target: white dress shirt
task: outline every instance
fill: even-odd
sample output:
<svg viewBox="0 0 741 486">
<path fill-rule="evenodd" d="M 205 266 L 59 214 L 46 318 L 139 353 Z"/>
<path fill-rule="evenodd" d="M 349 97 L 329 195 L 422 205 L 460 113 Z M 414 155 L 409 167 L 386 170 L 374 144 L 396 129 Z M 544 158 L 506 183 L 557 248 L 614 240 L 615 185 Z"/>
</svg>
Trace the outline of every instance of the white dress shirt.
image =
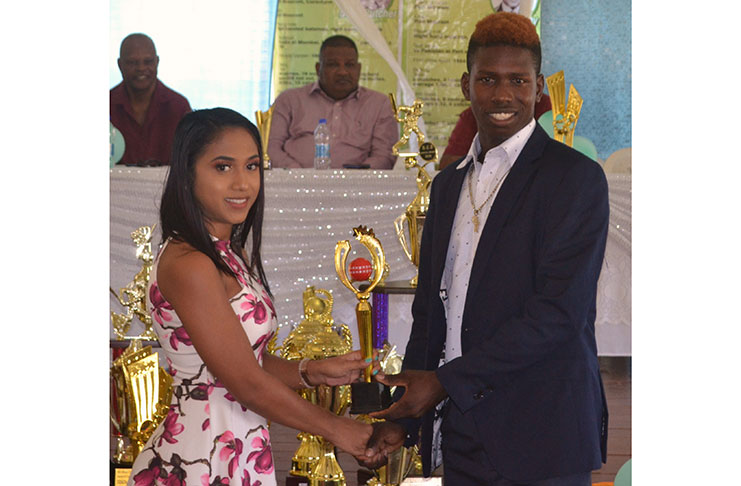
<svg viewBox="0 0 741 486">
<path fill-rule="evenodd" d="M 479 239 L 486 223 L 492 205 L 503 182 L 526 143 L 534 131 L 536 122 L 533 118 L 526 126 L 498 146 L 489 150 L 485 155 L 483 164 L 477 161 L 481 150 L 478 132 L 475 137 L 467 155 L 455 170 L 468 170 L 460 193 L 448 248 L 445 266 L 441 282 L 440 296 L 445 307 L 447 328 L 444 360 L 448 362 L 462 355 L 461 342 L 461 326 L 470 275 Z M 469 191 L 469 180 L 477 209 L 492 195 L 478 213 L 479 224 L 478 231 L 474 231 L 472 220 L 474 211 Z M 473 168 L 468 167 L 473 163 Z"/>
</svg>

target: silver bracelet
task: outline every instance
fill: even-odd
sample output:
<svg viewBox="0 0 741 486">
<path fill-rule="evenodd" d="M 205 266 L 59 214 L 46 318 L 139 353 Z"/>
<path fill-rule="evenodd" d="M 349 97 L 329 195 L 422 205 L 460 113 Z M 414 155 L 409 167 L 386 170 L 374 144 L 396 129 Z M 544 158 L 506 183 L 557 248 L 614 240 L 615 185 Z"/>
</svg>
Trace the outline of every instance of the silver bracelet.
<svg viewBox="0 0 741 486">
<path fill-rule="evenodd" d="M 298 368 L 300 381 L 304 388 L 313 388 L 314 386 L 309 384 L 308 379 L 307 370 L 308 362 L 312 359 L 308 358 L 303 358 L 299 363 Z"/>
</svg>

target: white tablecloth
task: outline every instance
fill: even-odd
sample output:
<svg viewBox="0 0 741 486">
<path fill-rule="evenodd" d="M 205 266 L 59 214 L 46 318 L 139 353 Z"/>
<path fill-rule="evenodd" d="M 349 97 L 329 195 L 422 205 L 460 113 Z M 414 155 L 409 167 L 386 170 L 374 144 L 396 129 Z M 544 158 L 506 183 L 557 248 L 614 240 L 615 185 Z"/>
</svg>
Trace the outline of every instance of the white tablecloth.
<svg viewBox="0 0 741 486">
<path fill-rule="evenodd" d="M 334 296 L 334 320 L 348 324 L 355 335 L 356 329 L 354 310 L 356 299 L 337 279 L 334 267 L 334 248 L 337 241 L 348 239 L 358 256 L 368 257 L 364 248 L 352 236 L 352 228 L 361 224 L 372 228 L 383 245 L 390 268 L 389 280 L 410 279 L 416 271 L 404 254 L 394 230 L 393 221 L 403 211 L 416 194 L 415 171 L 327 170 L 300 169 L 268 171 L 265 176 L 266 196 L 262 254 L 264 267 L 273 293 L 283 336 L 302 319 L 302 294 L 307 285 L 330 290 Z M 599 287 L 597 326 L 598 354 L 609 356 L 630 356 L 630 334 L 631 312 L 630 176 L 608 175 L 610 186 L 611 224 L 606 256 Z M 129 234 L 138 227 L 158 222 L 159 199 L 168 168 L 112 168 L 110 174 L 110 286 L 116 291 L 130 282 L 142 266 L 134 254 L 135 248 Z M 411 323 L 410 309 L 412 296 L 392 295 L 389 300 L 389 340 L 403 351 Z M 122 312 L 120 304 L 111 295 L 111 310 Z M 153 241 L 154 249 L 160 243 L 161 235 L 157 227 Z M 130 333 L 141 330 L 137 322 Z M 350 254 L 348 262 L 357 255 Z"/>
</svg>

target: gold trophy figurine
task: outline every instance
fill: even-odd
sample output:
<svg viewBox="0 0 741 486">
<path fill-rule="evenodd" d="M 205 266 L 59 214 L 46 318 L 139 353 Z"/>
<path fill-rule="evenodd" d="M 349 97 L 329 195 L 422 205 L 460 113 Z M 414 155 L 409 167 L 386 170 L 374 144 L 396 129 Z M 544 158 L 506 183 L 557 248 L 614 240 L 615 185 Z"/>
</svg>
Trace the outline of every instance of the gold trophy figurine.
<svg viewBox="0 0 741 486">
<path fill-rule="evenodd" d="M 333 298 L 329 291 L 308 286 L 303 294 L 304 320 L 291 331 L 280 347 L 276 347 L 272 339 L 269 348 L 272 354 L 280 354 L 283 358 L 291 360 L 307 359 L 322 359 L 349 353 L 352 349 L 352 336 L 348 327 L 344 324 L 336 326 L 332 317 Z M 300 432 L 297 437 L 301 442 L 292 459 L 290 476 L 308 478 L 310 486 L 345 486 L 345 476 L 336 458 L 334 445 L 322 437 L 304 432 Z M 320 385 L 314 388 L 299 390 L 300 395 L 305 399 L 338 415 L 343 415 L 350 403 L 350 389 L 349 385 L 337 386 Z"/>
<path fill-rule="evenodd" d="M 397 106 L 394 95 L 389 93 L 392 108 L 397 122 L 402 123 L 402 137 L 392 146 L 392 154 L 404 156 L 407 154 L 400 154 L 399 149 L 407 143 L 412 133 L 416 133 L 419 145 L 424 142 L 425 136 L 418 127 L 419 119 L 422 116 L 424 103 L 419 100 L 415 100 L 412 106 Z"/>
<path fill-rule="evenodd" d="M 358 301 L 356 308 L 356 314 L 360 347 L 363 358 L 367 359 L 373 356 L 373 339 L 374 333 L 371 307 L 368 301 L 371 292 L 382 280 L 386 261 L 384 252 L 379 240 L 375 236 L 372 229 L 361 226 L 353 228 L 353 236 L 367 248 L 371 255 L 373 271 L 370 284 L 365 290 L 361 291 L 354 287 L 347 274 L 347 259 L 351 245 L 348 240 L 339 241 L 335 248 L 335 268 L 341 282 L 354 293 Z M 352 383 L 352 399 L 351 414 L 365 414 L 387 408 L 391 403 L 389 387 L 378 382 L 372 382 L 372 364 L 364 370 L 363 381 Z"/>
<path fill-rule="evenodd" d="M 405 169 L 417 168 L 417 194 L 403 214 L 396 218 L 394 224 L 397 236 L 408 259 L 417 267 L 419 266 L 419 252 L 423 227 L 430 200 L 429 189 L 431 182 L 431 178 L 426 168 L 430 163 L 436 163 L 438 158 L 437 148 L 431 142 L 424 142 L 425 138 L 417 126 L 418 120 L 422 113 L 423 102 L 416 101 L 412 107 L 403 106 L 397 107 L 393 94 L 389 93 L 392 106 L 396 114 L 397 121 L 403 122 L 402 137 L 393 147 L 392 152 L 405 158 Z M 409 136 L 412 132 L 416 133 L 420 143 L 419 153 L 413 152 L 399 153 L 398 148 L 407 143 Z M 415 288 L 419 276 L 415 275 L 408 283 Z M 425 161 L 422 165 L 418 162 L 417 155 Z M 399 111 L 408 113 L 404 118 L 400 116 Z M 409 237 L 406 236 L 405 223 L 408 230 Z"/>
<path fill-rule="evenodd" d="M 158 340 L 152 328 L 152 319 L 146 308 L 147 297 L 146 293 L 154 258 L 151 246 L 151 240 L 156 224 L 151 226 L 143 226 L 131 233 L 131 237 L 136 245 L 136 256 L 142 263 L 142 267 L 131 282 L 118 293 L 109 288 L 110 292 L 116 297 L 118 301 L 126 310 L 126 314 L 121 314 L 111 311 L 111 316 L 114 333 L 119 340 L 130 339 Z M 134 316 L 145 325 L 144 331 L 139 336 L 127 336 Z"/>
<path fill-rule="evenodd" d="M 583 102 L 582 98 L 572 84 L 570 85 L 567 104 L 565 97 L 565 85 L 564 72 L 562 70 L 546 78 L 549 92 L 551 98 L 552 106 L 554 134 L 554 139 L 563 143 L 569 146 L 573 146 L 573 140 L 575 127 L 579 117 Z"/>
</svg>

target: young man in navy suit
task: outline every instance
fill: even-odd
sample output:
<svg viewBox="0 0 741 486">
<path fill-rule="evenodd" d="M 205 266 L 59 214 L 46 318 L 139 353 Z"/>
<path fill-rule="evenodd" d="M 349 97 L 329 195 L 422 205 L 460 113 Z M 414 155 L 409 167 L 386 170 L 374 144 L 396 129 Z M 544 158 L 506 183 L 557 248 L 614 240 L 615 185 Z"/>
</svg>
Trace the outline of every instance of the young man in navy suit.
<svg viewBox="0 0 741 486">
<path fill-rule="evenodd" d="M 600 467 L 606 456 L 607 411 L 598 364 L 594 327 L 597 283 L 603 259 L 609 218 L 607 182 L 599 164 L 552 138 L 533 120 L 534 106 L 544 89 L 539 38 L 530 20 L 517 14 L 497 13 L 480 20 L 468 44 L 467 71 L 461 78 L 462 93 L 469 100 L 479 129 L 467 156 L 438 173 L 432 184 L 431 201 L 422 237 L 418 287 L 412 307 L 413 323 L 400 375 L 379 376 L 379 381 L 401 387 L 391 408 L 373 415 L 388 420 L 377 424 L 362 464 L 373 468 L 385 462 L 388 452 L 420 440 L 425 476 L 442 461 L 446 486 L 490 485 L 581 486 L 591 485 L 591 471 Z"/>
</svg>

